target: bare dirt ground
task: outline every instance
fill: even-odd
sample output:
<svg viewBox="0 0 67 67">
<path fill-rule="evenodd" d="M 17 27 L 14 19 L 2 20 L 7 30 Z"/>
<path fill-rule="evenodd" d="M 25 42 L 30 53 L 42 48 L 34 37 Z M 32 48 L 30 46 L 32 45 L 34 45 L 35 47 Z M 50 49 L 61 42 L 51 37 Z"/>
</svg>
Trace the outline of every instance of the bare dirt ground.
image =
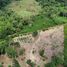
<svg viewBox="0 0 67 67">
<path fill-rule="evenodd" d="M 14 41 L 18 41 L 20 43 L 21 47 L 21 48 L 25 48 L 25 55 L 23 56 L 18 57 L 17 59 L 19 62 L 21 66 L 22 67 L 28 67 L 28 65 L 26 63 L 27 60 L 29 59 L 36 63 L 36 67 L 39 65 L 40 67 L 44 67 L 44 64 L 50 62 L 51 61 L 51 57 L 54 55 L 59 55 L 60 56 L 61 54 L 61 58 L 63 56 L 64 42 L 64 26 L 56 26 L 58 27 L 54 27 L 50 29 L 45 31 L 41 31 L 39 32 L 37 37 L 33 38 L 35 37 L 32 37 L 32 34 L 23 36 L 21 36 L 14 38 Z M 8 67 L 7 65 L 11 64 L 11 59 L 8 58 L 4 56 L 2 58 L 0 55 L 0 62 L 4 62 L 4 66 L 5 65 L 4 67 Z M 43 58 L 39 55 L 39 51 L 40 49 L 44 49 L 45 51 L 45 53 L 44 53 L 46 57 L 44 61 Z M 34 54 L 33 52 L 34 50 Z"/>
</svg>

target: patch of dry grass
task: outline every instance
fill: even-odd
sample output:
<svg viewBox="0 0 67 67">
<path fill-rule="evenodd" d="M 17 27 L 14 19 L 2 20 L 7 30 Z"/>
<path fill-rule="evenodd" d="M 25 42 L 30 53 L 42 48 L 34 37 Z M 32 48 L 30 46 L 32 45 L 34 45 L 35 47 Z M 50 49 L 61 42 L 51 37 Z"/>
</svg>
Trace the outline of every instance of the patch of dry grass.
<svg viewBox="0 0 67 67">
<path fill-rule="evenodd" d="M 19 15 L 19 16 L 24 17 L 26 18 L 27 16 L 27 18 L 33 15 L 34 15 L 38 14 L 41 9 L 41 8 L 35 0 L 21 0 L 19 1 L 15 1 L 14 3 L 14 1 L 10 4 L 7 6 L 7 8 L 12 10 Z"/>
</svg>

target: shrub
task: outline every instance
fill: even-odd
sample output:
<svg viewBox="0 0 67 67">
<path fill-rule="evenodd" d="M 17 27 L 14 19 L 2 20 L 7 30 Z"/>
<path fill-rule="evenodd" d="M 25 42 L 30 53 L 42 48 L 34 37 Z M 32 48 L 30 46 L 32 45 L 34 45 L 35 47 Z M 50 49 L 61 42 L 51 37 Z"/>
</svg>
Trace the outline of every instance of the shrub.
<svg viewBox="0 0 67 67">
<path fill-rule="evenodd" d="M 59 16 L 66 17 L 67 17 L 67 13 L 63 12 L 60 12 Z"/>
<path fill-rule="evenodd" d="M 32 36 L 35 37 L 38 35 L 38 32 L 36 31 L 32 33 Z"/>
<path fill-rule="evenodd" d="M 24 20 L 23 25 L 25 26 L 29 24 L 29 21 L 28 20 Z"/>
<path fill-rule="evenodd" d="M 13 66 L 11 67 L 20 67 L 20 65 L 16 59 L 13 59 Z"/>
<path fill-rule="evenodd" d="M 43 67 L 57 67 L 52 63 L 48 63 Z"/>
<path fill-rule="evenodd" d="M 39 53 L 40 56 L 43 57 L 44 57 L 44 50 L 40 50 Z"/>
<path fill-rule="evenodd" d="M 4 28 L 0 29 L 1 30 L 0 33 L 0 38 L 3 39 L 7 37 L 9 35 L 11 35 L 15 33 L 14 29 L 11 27 L 7 26 L 5 27 L 4 25 Z"/>
<path fill-rule="evenodd" d="M 25 51 L 25 49 L 20 49 L 19 51 L 19 55 L 23 55 Z"/>
<path fill-rule="evenodd" d="M 54 56 L 53 55 L 51 62 L 46 64 L 45 67 L 57 67 L 59 65 L 63 65 L 63 61 L 60 57 Z"/>
<path fill-rule="evenodd" d="M 8 47 L 7 49 L 6 47 L 6 52 L 9 57 L 14 58 L 18 56 L 17 52 L 16 51 L 13 47 Z"/>
<path fill-rule="evenodd" d="M 8 44 L 6 40 L 0 40 L 0 54 L 5 54 L 6 53 L 5 48 L 6 50 L 7 44 Z"/>
<path fill-rule="evenodd" d="M 26 63 L 32 67 L 35 67 L 35 63 L 33 62 L 29 59 L 29 61 L 28 59 Z"/>
<path fill-rule="evenodd" d="M 63 60 L 61 57 L 53 56 L 52 59 L 52 61 L 56 66 L 60 64 L 63 64 L 64 61 Z"/>
<path fill-rule="evenodd" d="M 5 6 L 11 2 L 11 0 L 0 0 L 0 9 Z"/>
</svg>

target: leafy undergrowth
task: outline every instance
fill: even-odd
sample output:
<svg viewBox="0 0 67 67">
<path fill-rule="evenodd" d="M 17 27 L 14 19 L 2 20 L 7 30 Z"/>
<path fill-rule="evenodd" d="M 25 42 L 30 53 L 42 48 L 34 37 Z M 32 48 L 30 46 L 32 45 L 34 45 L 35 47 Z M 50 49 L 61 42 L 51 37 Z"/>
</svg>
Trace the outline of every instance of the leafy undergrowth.
<svg viewBox="0 0 67 67">
<path fill-rule="evenodd" d="M 59 67 L 59 65 L 64 65 L 63 64 L 63 60 L 61 58 L 54 56 L 51 61 L 51 62 L 46 64 L 45 67 Z M 61 67 L 62 66 L 60 66 L 60 67 Z"/>
<path fill-rule="evenodd" d="M 36 16 L 33 23 L 31 27 L 29 26 L 25 26 L 23 30 L 21 32 L 25 33 L 32 32 L 39 30 L 45 29 L 43 30 L 45 30 L 49 28 L 50 27 L 56 26 L 57 25 L 61 25 L 67 23 L 67 18 L 63 17 L 60 17 L 58 16 L 51 19 L 45 16 L 43 16 L 39 15 L 41 16 Z"/>
</svg>

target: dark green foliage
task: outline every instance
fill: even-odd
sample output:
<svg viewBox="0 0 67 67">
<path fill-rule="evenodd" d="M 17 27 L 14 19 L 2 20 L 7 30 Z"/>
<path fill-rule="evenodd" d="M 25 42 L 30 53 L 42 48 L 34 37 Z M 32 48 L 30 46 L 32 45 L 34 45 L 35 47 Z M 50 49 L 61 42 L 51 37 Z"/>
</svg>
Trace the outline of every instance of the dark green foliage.
<svg viewBox="0 0 67 67">
<path fill-rule="evenodd" d="M 44 57 L 45 50 L 44 52 L 44 50 L 40 50 L 39 53 L 40 56 L 43 57 Z"/>
<path fill-rule="evenodd" d="M 6 48 L 8 45 L 7 41 L 5 40 L 0 40 L 0 55 L 3 54 L 7 53 L 6 52 Z"/>
<path fill-rule="evenodd" d="M 11 47 L 7 47 L 9 48 L 6 48 L 6 52 L 9 57 L 12 58 L 16 58 L 18 55 L 15 48 Z"/>
<path fill-rule="evenodd" d="M 0 35 L 0 39 L 2 39 L 7 38 L 5 37 L 14 33 L 14 29 L 13 31 L 12 28 L 6 27 L 5 28 L 1 30 Z"/>
<path fill-rule="evenodd" d="M 54 15 L 57 16 L 58 13 L 60 13 L 60 16 L 62 14 L 62 16 L 67 17 L 67 13 L 63 12 L 66 11 L 66 8 L 67 8 L 66 4 L 67 4 L 67 0 L 35 0 L 40 3 L 39 4 L 42 6 L 43 11 L 45 14 L 46 15 L 51 18 Z M 62 7 L 62 10 L 61 10 Z M 63 11 L 61 12 L 61 11 Z"/>
<path fill-rule="evenodd" d="M 64 59 L 60 58 L 62 57 L 53 56 L 52 59 L 52 63 L 53 61 L 56 66 L 60 64 L 63 64 L 64 63 Z"/>
<path fill-rule="evenodd" d="M 45 5 L 48 3 L 48 5 L 52 3 L 55 3 L 53 4 L 58 3 L 63 4 L 65 6 L 67 4 L 67 0 L 35 0 L 38 2 L 42 5 L 44 6 Z"/>
<path fill-rule="evenodd" d="M 26 60 L 28 61 L 26 63 L 32 67 L 35 67 L 35 63 L 30 60 Z"/>
<path fill-rule="evenodd" d="M 46 64 L 45 63 L 45 67 L 57 67 L 59 65 L 63 65 L 64 61 L 59 57 L 55 56 L 53 56 L 51 62 Z"/>
<path fill-rule="evenodd" d="M 32 36 L 35 37 L 38 35 L 38 32 L 36 31 L 32 33 Z"/>
<path fill-rule="evenodd" d="M 15 59 L 13 59 L 13 66 L 11 67 L 21 67 L 17 60 Z"/>
<path fill-rule="evenodd" d="M 59 16 L 66 17 L 67 17 L 67 13 L 63 12 L 60 12 Z"/>
<path fill-rule="evenodd" d="M 31 60 L 27 60 L 27 62 L 25 63 L 30 64 L 31 62 Z"/>
<path fill-rule="evenodd" d="M 5 6 L 11 2 L 11 0 L 0 0 L 0 9 Z"/>
</svg>

